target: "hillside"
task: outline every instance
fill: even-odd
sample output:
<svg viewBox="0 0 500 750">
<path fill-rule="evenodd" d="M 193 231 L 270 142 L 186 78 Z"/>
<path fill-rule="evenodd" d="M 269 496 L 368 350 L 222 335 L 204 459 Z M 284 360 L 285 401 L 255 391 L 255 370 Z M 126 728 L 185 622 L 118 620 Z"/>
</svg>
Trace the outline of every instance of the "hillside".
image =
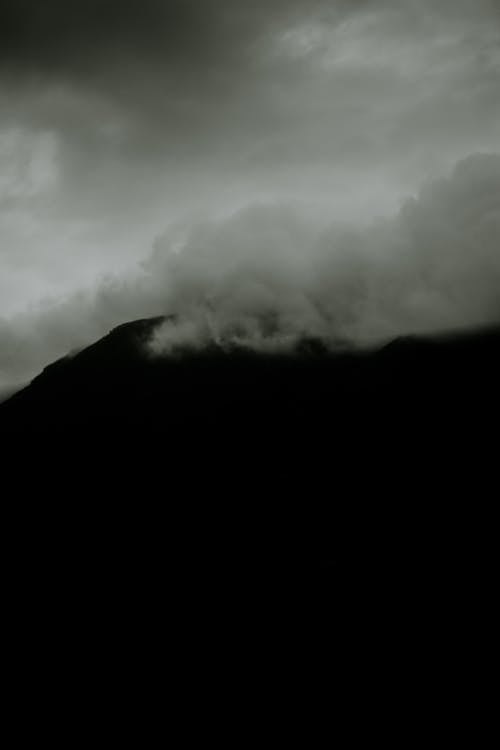
<svg viewBox="0 0 500 750">
<path fill-rule="evenodd" d="M 144 345 L 158 319 L 127 323 L 86 349 L 49 366 L 30 385 L 0 406 L 3 467 L 4 506 L 16 574 L 27 586 L 35 585 L 59 607 L 69 597 L 78 612 L 81 599 L 114 617 L 134 601 L 137 615 L 144 610 L 154 619 L 166 596 L 174 610 L 189 613 L 182 629 L 192 634 L 199 611 L 244 619 L 246 629 L 259 627 L 259 618 L 275 617 L 280 631 L 301 622 L 336 645 L 347 638 L 361 644 L 366 636 L 388 638 L 387 622 L 408 622 L 413 639 L 430 617 L 450 634 L 456 620 L 474 616 L 487 629 L 498 568 L 496 521 L 500 362 L 500 333 L 494 330 L 443 338 L 405 338 L 373 351 L 330 354 L 314 342 L 305 342 L 294 355 L 265 356 L 242 350 L 210 350 L 167 359 L 146 357 Z M 404 638 L 404 624 L 392 643 Z"/>
</svg>

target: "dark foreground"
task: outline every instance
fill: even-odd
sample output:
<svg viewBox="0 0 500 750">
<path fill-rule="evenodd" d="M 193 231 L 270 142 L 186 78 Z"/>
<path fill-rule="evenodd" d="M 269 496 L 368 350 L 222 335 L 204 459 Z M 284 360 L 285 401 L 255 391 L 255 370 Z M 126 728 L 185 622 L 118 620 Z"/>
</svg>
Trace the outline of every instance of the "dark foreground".
<svg viewBox="0 0 500 750">
<path fill-rule="evenodd" d="M 49 366 L 30 386 L 0 406 L 0 427 L 3 443 L 4 511 L 10 546 L 9 572 L 23 581 L 21 591 L 39 613 L 56 602 L 68 618 L 92 625 L 97 611 L 105 621 L 147 622 L 152 632 L 172 627 L 196 649 L 211 634 L 237 639 L 242 627 L 253 634 L 245 647 L 269 636 L 277 652 L 306 631 L 311 654 L 325 637 L 339 658 L 367 658 L 392 644 L 395 649 L 410 646 L 415 665 L 438 643 L 449 670 L 459 669 L 454 654 L 463 647 L 464 627 L 480 653 L 496 627 L 493 613 L 498 585 L 498 479 L 500 332 L 493 330 L 437 339 L 400 339 L 373 352 L 329 354 L 315 342 L 306 342 L 295 355 L 277 357 L 215 350 L 168 359 L 146 359 L 141 346 L 155 321 L 140 321 L 120 327 L 80 354 Z"/>
</svg>

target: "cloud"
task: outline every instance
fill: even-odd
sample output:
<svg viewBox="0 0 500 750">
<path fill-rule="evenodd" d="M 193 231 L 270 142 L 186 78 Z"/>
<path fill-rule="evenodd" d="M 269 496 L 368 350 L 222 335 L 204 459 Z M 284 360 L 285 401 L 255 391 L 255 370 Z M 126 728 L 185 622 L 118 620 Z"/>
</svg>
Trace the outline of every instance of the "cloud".
<svg viewBox="0 0 500 750">
<path fill-rule="evenodd" d="M 500 323 L 500 154 L 477 154 L 460 161 L 448 177 L 426 184 L 416 197 L 408 199 L 395 216 L 361 225 L 322 224 L 307 216 L 297 203 L 289 205 L 275 203 L 251 205 L 226 218 L 171 230 L 157 239 L 153 252 L 136 275 L 106 279 L 96 291 L 69 296 L 64 302 L 41 306 L 21 316 L 0 322 L 0 381 L 9 383 L 33 374 L 44 364 L 74 348 L 84 346 L 123 321 L 162 313 L 176 316 L 157 330 L 151 345 L 154 352 L 172 353 L 181 348 L 199 347 L 215 342 L 228 348 L 236 344 L 272 350 L 292 346 L 303 337 L 319 338 L 328 346 L 369 343 L 405 333 L 433 331 Z"/>
<path fill-rule="evenodd" d="M 229 169 L 241 164 L 252 170 L 269 162 L 284 164 L 356 157 L 377 162 L 398 146 L 402 151 L 429 131 L 436 137 L 448 137 L 463 143 L 475 128 L 485 140 L 494 136 L 487 122 L 499 112 L 492 94 L 498 82 L 500 19 L 495 3 L 484 0 L 472 2 L 380 0 L 376 3 L 360 0 L 258 0 L 249 4 L 246 0 L 124 0 L 49 1 L 17 0 L 3 7 L 0 40 L 0 75 L 11 117 L 28 118 L 43 128 L 54 128 L 67 144 L 69 166 L 90 158 L 93 168 L 118 157 L 156 163 L 159 157 L 172 168 L 194 161 Z"/>
<path fill-rule="evenodd" d="M 57 167 L 54 181 L 48 185 L 38 164 L 35 183 L 28 173 L 10 189 L 9 207 L 0 199 L 0 315 L 13 314 L 45 295 L 67 294 L 106 272 L 116 274 L 142 255 L 143 249 L 168 222 L 231 211 L 256 200 L 302 201 L 340 215 L 371 214 L 396 210 L 400 196 L 415 191 L 423 179 L 441 174 L 467 153 L 500 150 L 498 123 L 500 119 L 500 17 L 495 0 L 260 0 L 45 0 L 3 0 L 0 28 L 0 144 L 6 137 L 16 165 L 30 142 L 46 153 L 53 143 Z M 0 196 L 6 194 L 1 175 Z"/>
<path fill-rule="evenodd" d="M 459 163 L 450 178 L 427 185 L 416 199 L 408 200 L 396 217 L 374 223 L 365 228 L 332 226 L 322 232 L 300 220 L 296 212 L 273 206 L 252 207 L 218 225 L 194 229 L 180 252 L 172 252 L 167 238 L 165 248 L 153 258 L 152 268 L 165 282 L 166 297 L 184 325 L 190 320 L 190 340 L 197 325 L 200 340 L 214 339 L 219 343 L 270 347 L 306 337 L 319 338 L 333 347 L 340 341 L 368 342 L 400 334 L 500 322 L 500 156 L 476 155 Z M 169 321 L 156 335 L 154 349 L 170 351 L 180 343 L 177 325 Z"/>
</svg>

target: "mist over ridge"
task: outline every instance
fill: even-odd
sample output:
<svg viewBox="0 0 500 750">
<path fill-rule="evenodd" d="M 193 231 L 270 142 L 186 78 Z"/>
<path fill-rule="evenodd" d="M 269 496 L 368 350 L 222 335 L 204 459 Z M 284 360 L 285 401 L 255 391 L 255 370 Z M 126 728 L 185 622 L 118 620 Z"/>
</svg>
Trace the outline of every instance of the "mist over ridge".
<svg viewBox="0 0 500 750">
<path fill-rule="evenodd" d="M 474 154 L 458 163 L 450 175 L 423 186 L 418 195 L 405 201 L 397 215 L 358 225 L 335 223 L 326 227 L 303 212 L 300 205 L 275 202 L 251 205 L 224 219 L 202 222 L 160 235 L 149 258 L 127 277 L 108 277 L 93 291 L 71 295 L 64 300 L 40 305 L 22 315 L 0 322 L 0 372 L 4 383 L 32 377 L 42 366 L 74 349 L 85 346 L 124 321 L 157 315 L 175 315 L 156 331 L 150 346 L 155 353 L 169 353 L 178 348 L 199 348 L 210 344 L 247 346 L 260 350 L 287 350 L 303 338 L 318 338 L 328 347 L 378 342 L 405 333 L 428 332 L 485 325 L 500 322 L 500 154 Z"/>
</svg>

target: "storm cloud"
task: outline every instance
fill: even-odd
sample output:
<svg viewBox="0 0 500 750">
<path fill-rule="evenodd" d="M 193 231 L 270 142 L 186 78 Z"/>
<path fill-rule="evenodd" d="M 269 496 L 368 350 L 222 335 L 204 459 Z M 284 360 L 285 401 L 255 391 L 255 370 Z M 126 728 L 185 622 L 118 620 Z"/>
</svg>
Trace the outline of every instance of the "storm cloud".
<svg viewBox="0 0 500 750">
<path fill-rule="evenodd" d="M 281 330 L 364 340 L 405 329 L 466 324 L 493 319 L 497 225 L 477 202 L 488 193 L 496 201 L 497 155 L 500 151 L 500 11 L 496 0 L 256 0 L 142 0 L 65 0 L 4 0 L 0 28 L 0 355 L 4 381 L 28 376 L 53 358 L 93 339 L 124 319 L 182 309 L 191 335 L 201 335 L 194 309 L 205 294 L 204 320 L 216 337 L 229 335 L 231 317 L 240 333 L 248 313 L 255 326 L 261 309 L 274 307 Z M 140 273 L 136 269 L 154 242 L 156 250 Z"/>
</svg>

